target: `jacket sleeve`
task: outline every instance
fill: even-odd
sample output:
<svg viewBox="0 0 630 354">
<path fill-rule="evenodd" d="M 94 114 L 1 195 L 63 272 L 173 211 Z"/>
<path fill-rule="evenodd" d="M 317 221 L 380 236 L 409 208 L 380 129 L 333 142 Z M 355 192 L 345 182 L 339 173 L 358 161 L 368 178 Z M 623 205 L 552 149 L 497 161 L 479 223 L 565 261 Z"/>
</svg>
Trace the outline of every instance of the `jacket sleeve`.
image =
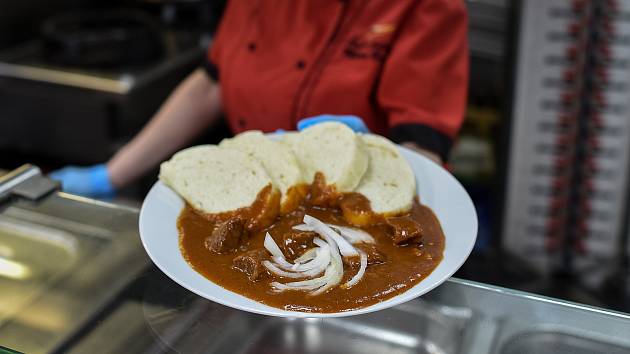
<svg viewBox="0 0 630 354">
<path fill-rule="evenodd" d="M 387 115 L 391 138 L 398 142 L 413 142 L 446 158 L 455 137 L 463 121 L 467 95 L 468 73 L 467 16 L 463 1 L 459 0 L 421 0 L 417 6 L 404 21 L 393 42 L 385 62 L 376 95 L 377 102 Z"/>
</svg>

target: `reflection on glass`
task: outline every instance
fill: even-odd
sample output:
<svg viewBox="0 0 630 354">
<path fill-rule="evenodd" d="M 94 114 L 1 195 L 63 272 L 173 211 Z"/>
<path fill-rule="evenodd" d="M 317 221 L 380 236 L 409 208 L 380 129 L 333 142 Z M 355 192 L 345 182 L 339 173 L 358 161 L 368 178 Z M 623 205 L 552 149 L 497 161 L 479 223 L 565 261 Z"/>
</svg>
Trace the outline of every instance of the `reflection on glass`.
<svg viewBox="0 0 630 354">
<path fill-rule="evenodd" d="M 0 276 L 9 278 L 14 279 L 22 280 L 27 279 L 32 275 L 32 273 L 29 267 L 22 264 L 2 257 L 0 257 Z"/>
</svg>

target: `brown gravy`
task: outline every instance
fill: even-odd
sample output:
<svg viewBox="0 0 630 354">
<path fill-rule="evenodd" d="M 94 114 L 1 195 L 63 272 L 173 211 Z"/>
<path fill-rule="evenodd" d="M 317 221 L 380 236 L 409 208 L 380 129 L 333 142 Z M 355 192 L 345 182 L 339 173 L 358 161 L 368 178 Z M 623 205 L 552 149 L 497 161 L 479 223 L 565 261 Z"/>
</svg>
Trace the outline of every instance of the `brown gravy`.
<svg viewBox="0 0 630 354">
<path fill-rule="evenodd" d="M 342 212 L 344 195 L 340 202 L 335 205 L 316 206 L 304 199 L 294 211 L 276 217 L 272 225 L 262 230 L 250 232 L 249 239 L 239 250 L 229 254 L 212 254 L 204 245 L 204 241 L 213 229 L 215 223 L 207 217 L 199 214 L 188 204 L 181 213 L 178 220 L 181 252 L 189 264 L 198 272 L 208 279 L 229 290 L 273 307 L 296 311 L 329 313 L 347 311 L 365 307 L 390 298 L 407 290 L 418 283 L 432 272 L 442 259 L 445 240 L 440 224 L 430 208 L 422 205 L 416 200 L 408 217 L 419 224 L 422 236 L 420 244 L 411 244 L 400 246 L 393 244 L 389 226 L 383 222 L 372 222 L 372 225 L 360 227 L 376 238 L 375 246 L 386 255 L 387 261 L 381 264 L 369 265 L 363 279 L 353 287 L 346 289 L 337 286 L 323 294 L 315 296 L 299 291 L 273 292 L 270 283 L 275 280 L 288 281 L 268 274 L 254 283 L 248 279 L 247 275 L 233 267 L 233 259 L 249 250 L 262 249 L 266 230 L 278 241 L 292 226 L 302 223 L 304 212 L 323 221 L 343 225 L 349 225 L 344 216 L 346 209 Z M 344 265 L 344 276 L 342 283 L 351 278 L 358 270 Z M 359 203 L 355 200 L 346 204 L 356 208 Z M 349 194 L 344 197 L 356 199 L 356 195 Z"/>
</svg>

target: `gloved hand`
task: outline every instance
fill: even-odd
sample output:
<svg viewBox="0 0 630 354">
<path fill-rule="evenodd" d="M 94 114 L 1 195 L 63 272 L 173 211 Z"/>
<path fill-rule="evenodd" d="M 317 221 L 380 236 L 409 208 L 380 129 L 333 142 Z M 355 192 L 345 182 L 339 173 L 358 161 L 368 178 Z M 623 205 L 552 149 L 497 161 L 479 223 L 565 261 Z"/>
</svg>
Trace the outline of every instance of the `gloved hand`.
<svg viewBox="0 0 630 354">
<path fill-rule="evenodd" d="M 61 182 L 63 191 L 74 194 L 91 197 L 112 197 L 115 193 L 115 188 L 111 183 L 109 175 L 105 164 L 102 164 L 89 167 L 80 167 L 70 166 L 50 173 L 49 177 L 53 179 Z"/>
<path fill-rule="evenodd" d="M 361 118 L 353 115 L 332 115 L 326 114 L 303 119 L 297 123 L 297 127 L 300 131 L 308 127 L 324 122 L 330 121 L 334 121 L 342 123 L 346 125 L 350 128 L 357 133 L 369 133 L 369 130 Z"/>
</svg>

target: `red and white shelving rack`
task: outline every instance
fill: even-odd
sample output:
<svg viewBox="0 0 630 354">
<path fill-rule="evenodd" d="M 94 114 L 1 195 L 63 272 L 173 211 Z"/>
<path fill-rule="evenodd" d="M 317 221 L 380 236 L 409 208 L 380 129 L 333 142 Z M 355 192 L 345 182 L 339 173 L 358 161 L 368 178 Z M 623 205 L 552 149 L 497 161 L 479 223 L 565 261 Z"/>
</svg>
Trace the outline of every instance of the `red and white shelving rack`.
<svg viewBox="0 0 630 354">
<path fill-rule="evenodd" d="M 503 227 L 503 244 L 506 249 L 522 258 L 545 275 L 555 271 L 569 272 L 582 278 L 587 285 L 599 286 L 619 251 L 621 234 L 626 218 L 626 206 L 630 152 L 630 1 L 578 1 L 562 0 L 540 1 L 522 1 L 521 7 L 514 94 Z"/>
</svg>

